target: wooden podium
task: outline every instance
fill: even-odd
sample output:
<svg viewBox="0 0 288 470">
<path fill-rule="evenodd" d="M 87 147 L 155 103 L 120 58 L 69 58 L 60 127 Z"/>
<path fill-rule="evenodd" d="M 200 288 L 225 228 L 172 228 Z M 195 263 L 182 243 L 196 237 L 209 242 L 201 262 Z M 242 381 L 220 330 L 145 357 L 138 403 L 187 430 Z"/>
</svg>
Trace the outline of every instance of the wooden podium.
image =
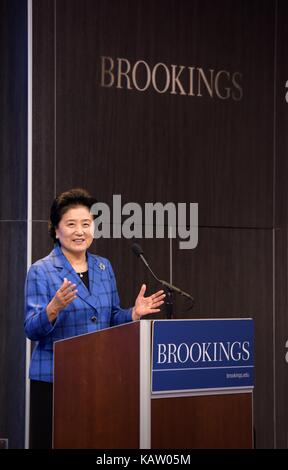
<svg viewBox="0 0 288 470">
<path fill-rule="evenodd" d="M 151 320 L 143 320 L 60 341 L 55 343 L 53 441 L 53 448 L 84 448 L 105 449 L 136 448 L 147 449 L 238 448 L 253 448 L 252 390 L 246 390 L 199 393 L 195 392 L 161 394 L 155 396 L 151 394 Z"/>
</svg>

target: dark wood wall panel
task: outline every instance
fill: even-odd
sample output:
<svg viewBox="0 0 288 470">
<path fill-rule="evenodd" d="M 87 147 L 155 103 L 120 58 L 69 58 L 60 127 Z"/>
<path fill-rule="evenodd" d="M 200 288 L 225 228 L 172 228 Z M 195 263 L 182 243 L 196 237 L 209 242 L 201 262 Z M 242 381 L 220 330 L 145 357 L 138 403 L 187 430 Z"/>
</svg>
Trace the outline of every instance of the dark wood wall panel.
<svg viewBox="0 0 288 470">
<path fill-rule="evenodd" d="M 192 311 L 185 312 L 186 304 L 180 298 L 175 298 L 175 312 L 181 317 L 189 315 L 195 318 L 229 318 L 242 317 L 253 318 L 255 323 L 255 376 L 254 415 L 256 435 L 256 445 L 263 448 L 273 447 L 273 349 L 273 259 L 272 255 L 273 239 L 273 230 L 233 229 L 206 228 L 199 231 L 199 245 L 196 250 L 178 250 L 178 242 L 175 241 L 174 266 L 174 283 L 194 295 L 196 303 Z"/>
<path fill-rule="evenodd" d="M 288 163 L 287 155 L 288 151 L 288 65 L 287 60 L 288 46 L 288 3 L 284 0 L 279 0 L 277 5 L 278 9 L 277 23 L 276 88 L 275 146 L 276 150 L 276 210 L 275 214 L 277 230 L 275 232 L 275 295 L 276 317 L 275 346 L 276 388 L 275 402 L 276 406 L 276 432 L 275 441 L 278 448 L 287 448 L 288 444 L 287 404 L 288 384 L 288 319 L 287 315 L 288 307 L 288 240 L 287 236 L 288 216 L 288 193 L 287 189 Z"/>
<path fill-rule="evenodd" d="M 276 157 L 276 210 L 275 214 L 276 218 L 276 226 L 287 227 L 288 223 L 288 206 L 287 202 L 288 198 L 287 186 L 288 170 L 288 161 L 287 157 L 288 147 L 288 135 L 287 131 L 288 125 L 288 64 L 287 60 L 288 48 L 288 28 L 287 24 L 288 10 L 288 5 L 286 1 L 281 0 L 278 2 L 277 29 L 277 54 L 276 58 L 277 62 L 276 87 L 276 124 L 275 129 L 276 133 L 275 137 Z"/>
<path fill-rule="evenodd" d="M 46 220 L 49 214 L 46 208 L 50 207 L 51 201 L 55 196 L 55 144 L 54 140 L 55 116 L 56 108 L 55 110 L 54 63 L 54 44 L 55 40 L 54 31 L 54 25 L 55 21 L 54 12 L 54 1 L 48 0 L 38 0 L 33 2 L 33 124 L 33 198 L 32 202 L 33 206 L 33 220 Z"/>
<path fill-rule="evenodd" d="M 53 241 L 48 232 L 48 218 L 46 214 L 47 220 L 45 221 L 33 221 L 32 226 L 32 230 L 34 243 L 32 243 L 32 263 L 46 256 L 53 248 Z M 49 207 L 46 212 L 49 213 L 51 201 L 49 203 Z"/>
<path fill-rule="evenodd" d="M 276 376 L 276 420 L 277 426 L 276 431 L 276 444 L 278 448 L 287 448 L 288 422 L 287 424 L 288 408 L 287 396 L 288 394 L 288 317 L 287 313 L 288 309 L 288 272 L 287 268 L 288 264 L 288 233 L 287 228 L 276 230 L 275 235 L 276 269 L 275 283 L 276 287 L 276 337 L 275 346 L 276 352 L 275 356 Z"/>
<path fill-rule="evenodd" d="M 0 436 L 9 439 L 9 448 L 22 448 L 24 444 L 25 389 L 25 335 L 23 329 L 24 314 L 23 310 L 24 296 L 24 281 L 26 273 L 26 240 L 27 226 L 26 222 L 14 221 L 6 222 L 0 221 L 0 235 L 2 242 L 2 246 L 0 270 L 0 301 L 1 305 L 0 314 L 0 366 L 1 376 L 0 399 Z"/>
<path fill-rule="evenodd" d="M 0 71 L 0 107 L 1 111 L 0 126 L 0 179 L 1 183 L 0 214 L 1 220 L 25 220 L 27 212 L 26 190 L 27 144 L 27 120 L 26 116 L 27 104 L 27 35 L 26 12 L 26 3 L 20 0 L 1 0 L 0 5 L 0 58 L 1 62 Z"/>
<path fill-rule="evenodd" d="M 58 192 L 77 184 L 84 185 L 98 194 L 99 199 L 109 201 L 112 193 L 118 193 L 130 201 L 188 201 L 199 202 L 200 208 L 200 225 L 241 226 L 271 226 L 273 202 L 271 173 L 273 169 L 271 155 L 273 144 L 271 129 L 273 121 L 271 110 L 273 106 L 273 59 L 274 3 L 267 1 L 207 1 L 133 1 L 118 2 L 65 0 L 56 3 L 56 56 L 57 120 L 56 124 L 57 168 L 56 188 Z M 137 60 L 146 60 L 152 68 L 158 62 L 204 68 L 206 75 L 211 69 L 242 73 L 243 100 L 239 101 L 210 98 L 204 92 L 202 98 L 158 93 L 150 89 L 146 92 L 100 87 L 100 59 L 102 55 L 127 58 L 132 64 Z M 53 8 L 44 2 L 37 2 L 37 7 L 48 20 L 44 29 L 50 33 L 50 14 Z M 42 88 L 54 72 L 54 62 L 50 56 L 50 63 L 41 72 Z M 43 53 L 46 59 L 51 53 L 52 41 L 49 35 Z M 38 174 L 37 189 L 46 186 L 45 172 Z M 34 200 L 35 209 L 42 204 L 42 195 Z M 53 86 L 50 82 L 47 92 L 50 100 Z M 53 120 L 45 116 L 43 122 Z M 48 104 L 48 117 L 51 109 Z"/>
<path fill-rule="evenodd" d="M 0 154 L 0 237 L 1 241 L 0 288 L 0 372 L 1 379 L 0 392 L 0 437 L 8 438 L 8 444 L 10 448 L 22 448 L 24 444 L 25 386 L 25 337 L 23 329 L 23 309 L 24 283 L 26 271 L 27 195 L 27 15 L 26 2 L 19 0 L 0 0 Z"/>
</svg>

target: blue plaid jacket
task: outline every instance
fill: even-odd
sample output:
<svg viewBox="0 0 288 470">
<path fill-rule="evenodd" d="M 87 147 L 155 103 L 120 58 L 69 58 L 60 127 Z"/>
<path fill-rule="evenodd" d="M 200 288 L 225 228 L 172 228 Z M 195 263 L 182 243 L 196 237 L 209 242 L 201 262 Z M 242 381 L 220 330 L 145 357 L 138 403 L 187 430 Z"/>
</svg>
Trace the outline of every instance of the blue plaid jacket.
<svg viewBox="0 0 288 470">
<path fill-rule="evenodd" d="M 132 309 L 122 309 L 119 304 L 119 298 L 114 273 L 110 263 L 107 259 L 88 253 L 89 291 L 62 252 L 60 246 L 56 246 L 48 256 L 38 261 L 31 266 L 27 275 L 25 290 L 26 307 L 24 324 L 27 337 L 37 342 L 32 354 L 30 369 L 30 379 L 53 382 L 53 345 L 54 341 L 96 331 L 105 328 L 127 322 L 132 321 Z M 77 298 L 59 313 L 57 319 L 53 324 L 49 322 L 46 312 L 46 307 L 62 284 L 65 277 L 77 286 Z"/>
</svg>

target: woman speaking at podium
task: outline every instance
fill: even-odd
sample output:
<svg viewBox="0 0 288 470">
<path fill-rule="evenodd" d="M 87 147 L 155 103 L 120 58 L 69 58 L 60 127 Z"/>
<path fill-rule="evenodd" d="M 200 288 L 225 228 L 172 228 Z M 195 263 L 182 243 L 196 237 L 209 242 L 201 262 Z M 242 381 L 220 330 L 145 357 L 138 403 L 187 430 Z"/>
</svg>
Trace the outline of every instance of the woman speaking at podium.
<svg viewBox="0 0 288 470">
<path fill-rule="evenodd" d="M 54 248 L 49 255 L 33 264 L 28 271 L 25 289 L 26 310 L 25 315 L 25 332 L 28 338 L 36 342 L 32 355 L 29 374 L 31 381 L 30 448 L 52 448 L 53 351 L 54 341 L 96 331 L 108 327 L 140 319 L 142 315 L 158 312 L 165 295 L 162 290 L 148 297 L 144 297 L 146 286 L 142 285 L 133 308 L 121 309 L 114 273 L 110 263 L 106 258 L 91 254 L 88 250 L 93 240 L 94 228 L 93 219 L 90 210 L 95 201 L 86 190 L 76 188 L 63 193 L 56 197 L 51 206 L 49 232 L 55 243 Z"/>
</svg>

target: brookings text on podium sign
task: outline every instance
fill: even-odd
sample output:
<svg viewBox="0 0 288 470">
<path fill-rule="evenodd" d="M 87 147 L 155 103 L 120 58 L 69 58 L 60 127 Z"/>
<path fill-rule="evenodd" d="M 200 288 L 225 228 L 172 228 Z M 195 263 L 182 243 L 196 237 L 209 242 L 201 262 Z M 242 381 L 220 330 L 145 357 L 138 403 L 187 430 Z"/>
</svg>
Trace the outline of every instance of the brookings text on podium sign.
<svg viewBox="0 0 288 470">
<path fill-rule="evenodd" d="M 162 393 L 217 389 L 230 389 L 249 388 L 253 387 L 254 356 L 253 343 L 253 319 L 204 319 L 202 320 L 161 320 L 153 322 L 153 355 L 152 378 L 152 393 Z"/>
</svg>

